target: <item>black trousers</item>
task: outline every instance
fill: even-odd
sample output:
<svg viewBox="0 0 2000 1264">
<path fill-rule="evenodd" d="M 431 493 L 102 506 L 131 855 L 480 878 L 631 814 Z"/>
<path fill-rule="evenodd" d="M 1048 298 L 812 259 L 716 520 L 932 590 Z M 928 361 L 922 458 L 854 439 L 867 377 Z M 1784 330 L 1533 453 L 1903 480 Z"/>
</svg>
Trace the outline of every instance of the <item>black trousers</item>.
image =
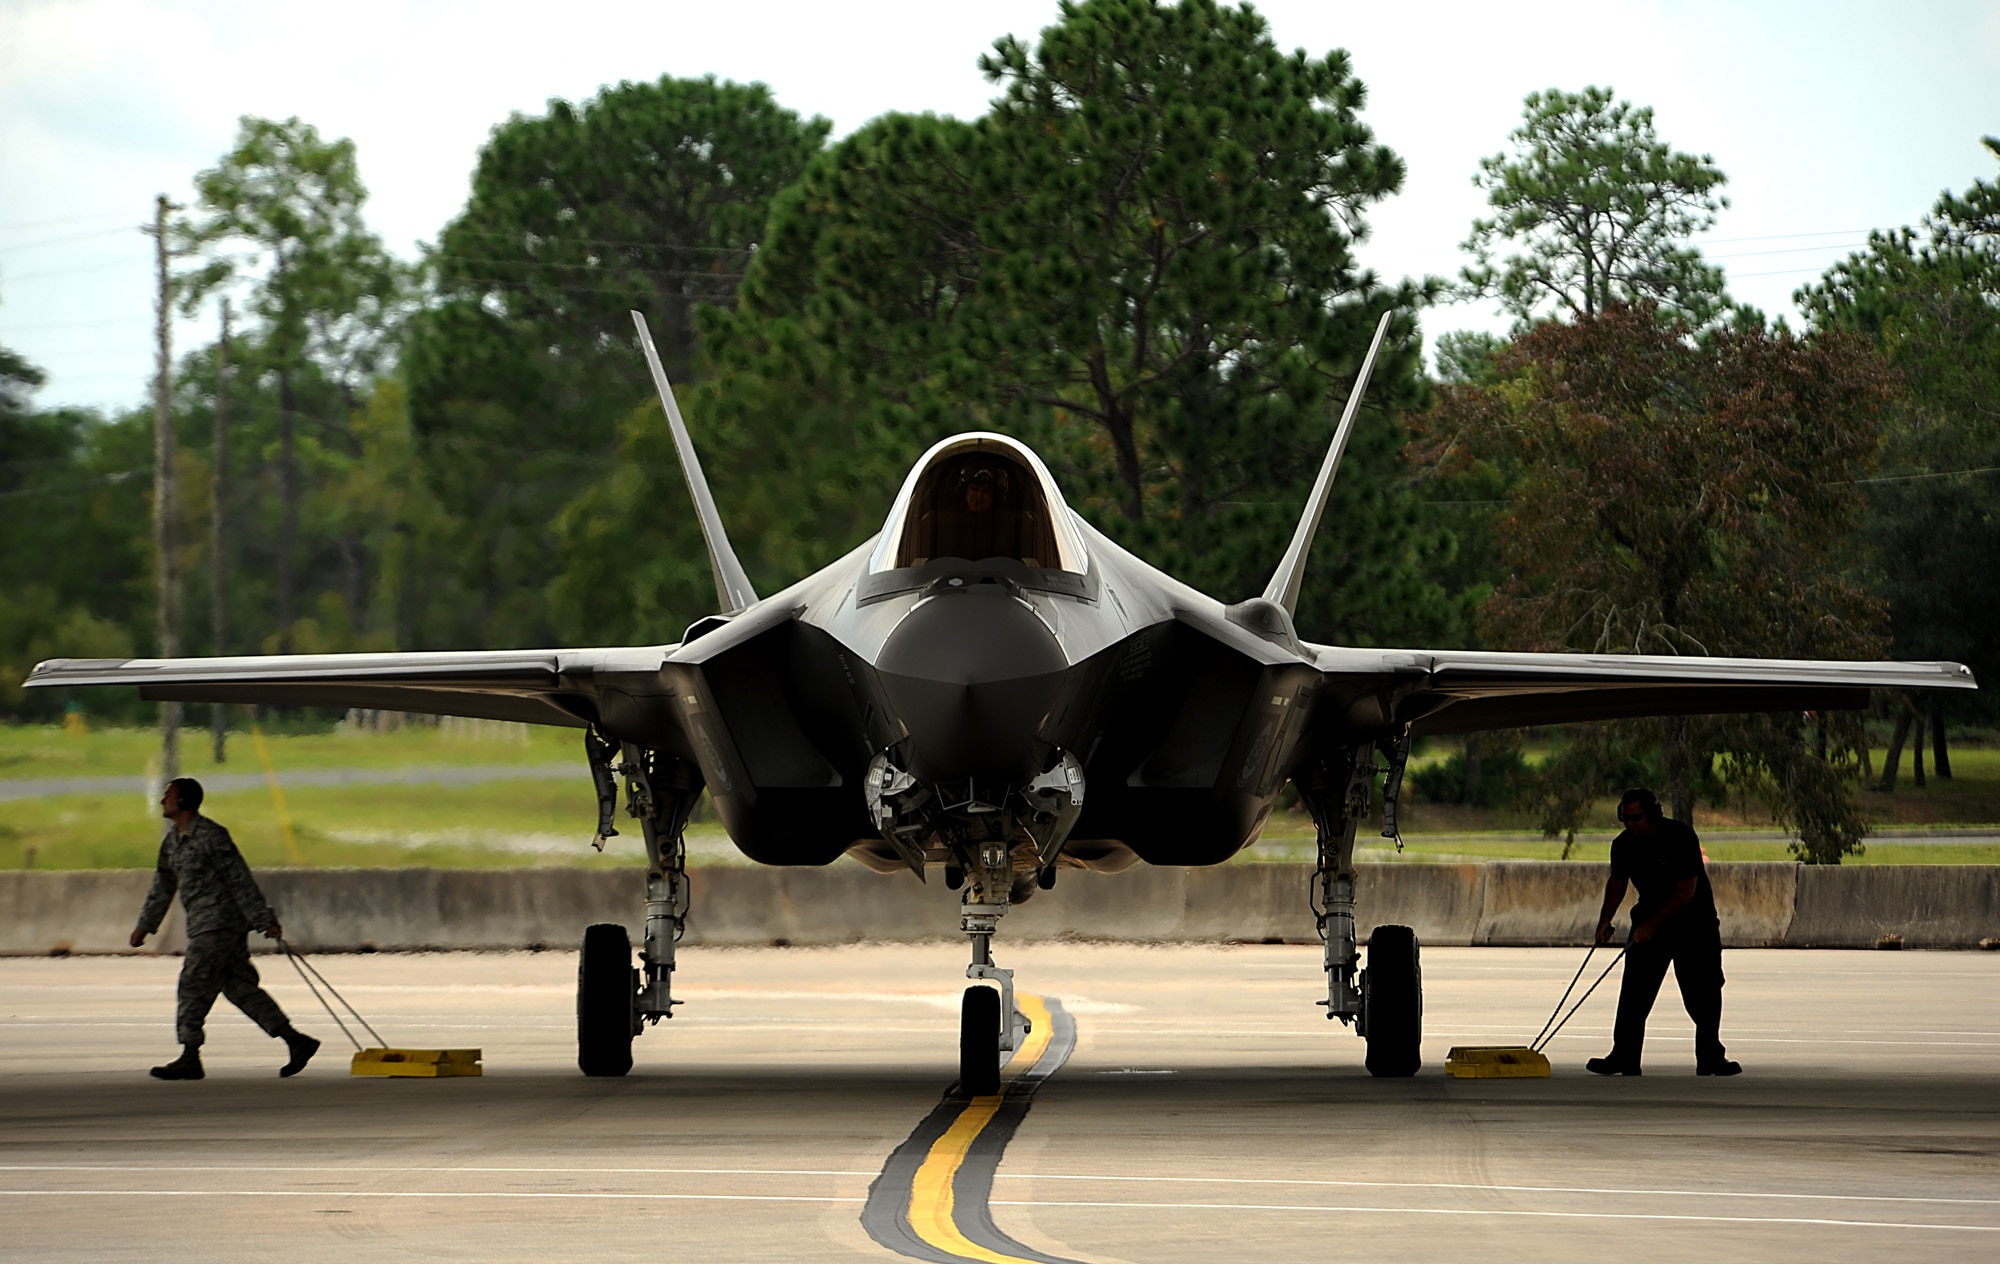
<svg viewBox="0 0 2000 1264">
<path fill-rule="evenodd" d="M 1726 1058 L 1719 1036 L 1724 978 L 1722 969 L 1719 925 L 1711 921 L 1704 925 L 1669 928 L 1646 942 L 1627 947 L 1614 1031 L 1612 1061 L 1640 1064 L 1647 1020 L 1670 964 L 1673 968 L 1684 1006 L 1694 1024 L 1696 1065 L 1710 1065 Z"/>
</svg>

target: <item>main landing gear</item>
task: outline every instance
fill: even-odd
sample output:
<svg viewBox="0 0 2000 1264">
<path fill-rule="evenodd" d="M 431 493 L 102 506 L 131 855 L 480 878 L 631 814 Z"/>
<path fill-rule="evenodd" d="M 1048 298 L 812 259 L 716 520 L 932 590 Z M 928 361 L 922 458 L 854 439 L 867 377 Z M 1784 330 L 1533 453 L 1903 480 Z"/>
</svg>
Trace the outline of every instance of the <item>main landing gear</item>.
<svg viewBox="0 0 2000 1264">
<path fill-rule="evenodd" d="M 1352 1026 L 1367 1043 L 1366 1068 L 1377 1077 L 1408 1077 L 1421 1067 L 1422 1001 L 1419 942 L 1413 928 L 1396 925 L 1377 925 L 1368 939 L 1368 968 L 1361 969 L 1355 918 L 1355 837 L 1360 820 L 1367 813 L 1373 778 L 1380 769 L 1374 762 L 1375 746 L 1349 747 L 1300 770 L 1295 779 L 1318 832 L 1318 860 L 1311 898 L 1320 934 L 1325 943 L 1324 964 L 1328 982 L 1327 1017 Z M 1397 837 L 1396 804 L 1409 745 L 1405 736 L 1380 745 L 1388 763 L 1384 795 L 1384 837 Z"/>
<path fill-rule="evenodd" d="M 647 852 L 646 913 L 639 967 L 634 968 L 627 928 L 610 922 L 587 928 L 580 947 L 577 1000 L 578 1067 L 586 1076 L 623 1076 L 632 1066 L 632 1041 L 647 1025 L 672 1016 L 671 976 L 675 966 L 675 945 L 683 934 L 690 901 L 683 833 L 701 786 L 697 770 L 683 762 L 631 743 L 622 744 L 622 763 L 611 765 L 612 744 L 591 730 L 585 738 L 599 800 L 598 848 L 617 831 L 611 826 L 616 798 L 614 773 L 625 775 L 628 813 L 639 820 Z"/>
</svg>

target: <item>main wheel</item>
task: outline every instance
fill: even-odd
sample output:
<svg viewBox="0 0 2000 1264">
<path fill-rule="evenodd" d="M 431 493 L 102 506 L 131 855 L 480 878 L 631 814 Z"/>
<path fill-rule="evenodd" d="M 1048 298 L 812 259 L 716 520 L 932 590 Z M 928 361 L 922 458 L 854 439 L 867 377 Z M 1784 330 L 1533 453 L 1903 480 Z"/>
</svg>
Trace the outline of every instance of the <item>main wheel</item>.
<svg viewBox="0 0 2000 1264">
<path fill-rule="evenodd" d="M 1366 1067 L 1377 1077 L 1407 1077 L 1415 1074 L 1421 1065 L 1422 997 L 1419 942 L 1413 929 L 1407 926 L 1389 925 L 1376 927 L 1369 939 L 1366 968 L 1361 979 L 1364 1030 L 1367 1044 Z"/>
<path fill-rule="evenodd" d="M 960 1088 L 967 1096 L 989 1096 L 999 1093 L 1000 1072 L 998 1040 L 1000 1028 L 1000 994 L 996 989 L 975 985 L 966 988 L 962 998 L 960 1040 Z"/>
<path fill-rule="evenodd" d="M 619 924 L 595 924 L 586 929 L 580 946 L 577 999 L 578 1066 L 586 1076 L 624 1076 L 632 1067 L 632 1043 L 636 1028 L 638 980 L 627 930 Z"/>
</svg>

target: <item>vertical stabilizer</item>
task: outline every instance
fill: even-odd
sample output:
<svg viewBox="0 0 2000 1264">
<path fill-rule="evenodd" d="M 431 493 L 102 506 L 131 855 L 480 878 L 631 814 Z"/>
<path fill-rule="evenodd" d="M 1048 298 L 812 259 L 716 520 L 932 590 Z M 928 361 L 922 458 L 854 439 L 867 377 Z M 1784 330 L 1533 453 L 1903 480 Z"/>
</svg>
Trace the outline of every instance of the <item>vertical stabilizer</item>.
<svg viewBox="0 0 2000 1264">
<path fill-rule="evenodd" d="M 1308 552 L 1328 499 L 1331 485 L 1352 428 L 1378 352 L 1388 329 L 1392 313 L 1385 312 L 1380 321 L 1307 504 L 1288 548 L 1262 596 L 1264 600 L 1278 603 L 1288 615 L 1295 612 Z"/>
<path fill-rule="evenodd" d="M 710 556 L 722 613 L 734 614 L 754 603 L 758 598 L 743 568 L 733 551 L 643 315 L 635 310 L 631 315 L 673 435 L 674 441 L 694 501 Z"/>
</svg>

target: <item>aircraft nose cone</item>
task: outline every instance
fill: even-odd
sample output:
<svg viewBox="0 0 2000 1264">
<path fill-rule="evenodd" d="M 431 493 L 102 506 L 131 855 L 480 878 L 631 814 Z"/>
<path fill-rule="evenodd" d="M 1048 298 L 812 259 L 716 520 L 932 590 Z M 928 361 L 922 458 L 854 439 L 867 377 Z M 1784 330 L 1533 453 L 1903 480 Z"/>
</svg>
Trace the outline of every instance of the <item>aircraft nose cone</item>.
<svg viewBox="0 0 2000 1264">
<path fill-rule="evenodd" d="M 993 777 L 1013 779 L 1037 773 L 1036 745 L 1044 720 L 1058 698 L 1068 664 L 1062 648 L 1045 623 L 1001 584 L 968 582 L 962 590 L 945 589 L 912 609 L 888 637 L 876 665 L 885 693 L 910 736 L 904 753 L 911 773 L 924 781 Z"/>
</svg>

